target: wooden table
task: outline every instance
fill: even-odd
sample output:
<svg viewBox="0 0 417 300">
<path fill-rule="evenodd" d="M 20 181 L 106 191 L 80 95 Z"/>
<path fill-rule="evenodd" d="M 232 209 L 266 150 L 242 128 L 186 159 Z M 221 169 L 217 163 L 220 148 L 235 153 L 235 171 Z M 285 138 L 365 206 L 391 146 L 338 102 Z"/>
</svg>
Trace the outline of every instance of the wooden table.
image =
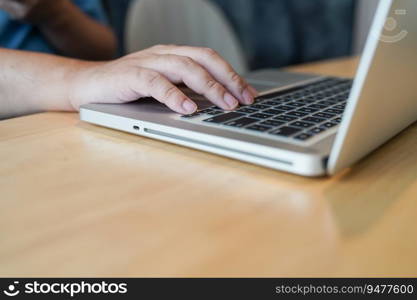
<svg viewBox="0 0 417 300">
<path fill-rule="evenodd" d="M 351 169 L 333 178 L 308 179 L 169 144 L 90 125 L 79 121 L 76 113 L 46 113 L 0 122 L 0 276 L 285 276 L 417 276 L 417 126 L 413 126 Z M 345 76 L 354 74 L 357 61 L 349 59 L 293 68 L 297 70 Z"/>
</svg>

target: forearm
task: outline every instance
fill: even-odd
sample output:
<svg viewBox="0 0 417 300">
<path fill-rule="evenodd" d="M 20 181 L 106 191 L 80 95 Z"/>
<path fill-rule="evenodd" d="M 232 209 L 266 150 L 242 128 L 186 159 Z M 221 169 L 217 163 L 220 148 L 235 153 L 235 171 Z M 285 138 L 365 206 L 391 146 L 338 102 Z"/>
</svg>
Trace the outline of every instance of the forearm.
<svg viewBox="0 0 417 300">
<path fill-rule="evenodd" d="M 37 112 L 51 110 L 56 110 L 69 111 L 74 110 L 70 102 L 69 95 L 74 74 L 91 63 L 49 55 L 12 50 L 0 49 L 0 119 Z"/>
<path fill-rule="evenodd" d="M 116 40 L 112 31 L 107 27 L 97 22 L 86 15 L 77 7 L 68 0 L 55 1 L 50 9 L 46 10 L 35 18 L 34 22 L 49 41 L 63 54 L 71 57 L 89 60 L 108 60 L 114 58 L 116 51 Z"/>
<path fill-rule="evenodd" d="M 197 105 L 174 84 L 183 83 L 191 89 L 205 97 L 217 106 L 225 110 L 233 110 L 240 104 L 252 104 L 257 93 L 244 79 L 240 77 L 224 59 L 213 50 L 207 48 L 168 46 L 157 46 L 108 62 L 93 62 L 59 57 L 51 55 L 0 49 L 0 118 L 15 116 L 42 111 L 58 110 L 77 111 L 81 105 L 92 103 L 125 103 L 151 97 L 181 114 L 191 114 L 197 110 Z"/>
</svg>

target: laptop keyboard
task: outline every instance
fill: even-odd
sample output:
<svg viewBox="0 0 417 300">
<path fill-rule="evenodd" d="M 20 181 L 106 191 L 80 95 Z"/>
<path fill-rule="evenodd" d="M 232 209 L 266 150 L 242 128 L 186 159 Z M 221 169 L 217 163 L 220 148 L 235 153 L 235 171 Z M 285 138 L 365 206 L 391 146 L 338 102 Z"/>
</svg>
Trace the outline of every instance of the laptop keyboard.
<svg viewBox="0 0 417 300">
<path fill-rule="evenodd" d="M 202 118 L 202 122 L 209 124 L 232 128 L 238 128 L 250 132 L 264 133 L 269 135 L 294 139 L 300 141 L 307 141 L 315 136 L 333 128 L 340 124 L 352 86 L 352 80 L 333 78 L 327 78 L 327 79 L 305 86 L 262 96 L 256 99 L 255 103 L 251 105 L 241 107 L 231 112 L 226 112 L 215 106 L 197 112 L 191 115 L 182 116 L 183 119 L 191 120 L 197 118 Z"/>
</svg>

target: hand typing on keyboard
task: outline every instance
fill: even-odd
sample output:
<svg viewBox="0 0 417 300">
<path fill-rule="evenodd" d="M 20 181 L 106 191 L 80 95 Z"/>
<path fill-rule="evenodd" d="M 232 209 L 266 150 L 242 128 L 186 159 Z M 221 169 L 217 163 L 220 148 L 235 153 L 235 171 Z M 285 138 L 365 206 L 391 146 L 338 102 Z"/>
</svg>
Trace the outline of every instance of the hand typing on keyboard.
<svg viewBox="0 0 417 300">
<path fill-rule="evenodd" d="M 77 86 L 72 89 L 74 93 L 72 103 L 77 108 L 82 104 L 94 102 L 127 102 L 146 97 L 152 97 L 179 113 L 186 114 L 193 114 L 197 109 L 197 105 L 174 84 L 183 83 L 197 93 L 202 95 L 217 106 L 225 110 L 232 110 L 237 108 L 239 104 L 252 104 L 257 94 L 256 90 L 234 71 L 232 67 L 218 54 L 212 49 L 182 46 L 164 46 L 160 45 L 125 57 L 109 63 L 101 63 L 88 67 L 77 75 Z"/>
</svg>

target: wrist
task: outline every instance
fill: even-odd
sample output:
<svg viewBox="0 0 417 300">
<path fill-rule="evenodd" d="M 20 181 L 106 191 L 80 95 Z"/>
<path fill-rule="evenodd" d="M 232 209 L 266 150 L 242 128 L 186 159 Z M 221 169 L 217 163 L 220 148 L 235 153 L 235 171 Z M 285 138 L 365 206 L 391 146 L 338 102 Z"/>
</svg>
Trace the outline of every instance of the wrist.
<svg viewBox="0 0 417 300">
<path fill-rule="evenodd" d="M 96 87 L 94 83 L 96 79 L 97 75 L 95 74 L 100 73 L 99 68 L 106 63 L 102 62 L 95 62 L 87 61 L 73 60 L 72 64 L 69 64 L 64 77 L 63 83 L 65 84 L 65 88 L 67 101 L 74 111 L 78 111 L 81 105 L 86 104 L 94 100 L 94 91 Z M 89 87 L 91 83 L 93 83 L 93 87 Z"/>
</svg>

